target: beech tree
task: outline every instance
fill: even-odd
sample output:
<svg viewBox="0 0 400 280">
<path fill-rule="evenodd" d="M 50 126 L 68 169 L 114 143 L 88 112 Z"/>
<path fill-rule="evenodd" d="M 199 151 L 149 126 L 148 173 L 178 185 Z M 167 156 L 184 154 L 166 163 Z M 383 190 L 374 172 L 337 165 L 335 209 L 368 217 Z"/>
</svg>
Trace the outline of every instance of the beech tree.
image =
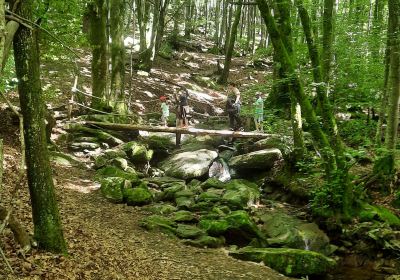
<svg viewBox="0 0 400 280">
<path fill-rule="evenodd" d="M 50 165 L 47 147 L 45 127 L 45 106 L 41 87 L 38 40 L 38 28 L 31 29 L 21 25 L 14 37 L 14 56 L 21 109 L 24 120 L 24 132 L 26 152 L 26 159 L 28 183 L 32 207 L 32 211 L 34 227 L 34 236 L 38 243 L 39 247 L 51 251 L 62 253 L 66 253 L 66 244 L 64 240 L 61 222 L 59 214 Z M 28 0 L 20 2 L 12 0 L 12 4 L 17 4 L 16 13 L 20 16 L 29 20 L 33 21 L 33 12 L 36 0 Z"/>
</svg>

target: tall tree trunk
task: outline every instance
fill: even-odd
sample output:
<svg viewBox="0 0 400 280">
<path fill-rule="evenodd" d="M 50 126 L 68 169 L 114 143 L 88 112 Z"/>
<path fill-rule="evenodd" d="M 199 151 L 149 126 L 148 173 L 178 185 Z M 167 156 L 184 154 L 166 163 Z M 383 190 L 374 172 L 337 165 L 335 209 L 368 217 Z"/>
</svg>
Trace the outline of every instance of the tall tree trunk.
<svg viewBox="0 0 400 280">
<path fill-rule="evenodd" d="M 378 148 L 379 147 L 380 147 L 382 142 L 383 134 L 382 126 L 383 126 L 385 119 L 385 115 L 387 107 L 388 99 L 388 84 L 389 80 L 390 64 L 390 46 L 389 37 L 387 40 L 387 47 L 385 53 L 385 65 L 384 80 L 380 103 L 379 113 L 379 117 L 377 125 L 377 129 L 375 138 L 375 142 Z"/>
<path fill-rule="evenodd" d="M 399 105 L 400 89 L 400 20 L 400 0 L 388 0 L 389 12 L 389 31 L 388 35 L 390 44 L 390 90 L 391 92 L 389 100 L 387 126 L 385 141 L 385 146 L 394 162 L 394 159 L 398 127 Z"/>
<path fill-rule="evenodd" d="M 278 20 L 278 26 L 280 30 L 284 45 L 287 51 L 290 60 L 294 61 L 292 31 L 290 17 L 291 3 L 286 0 L 276 0 L 277 5 L 277 9 L 275 11 L 275 16 Z M 305 152 L 304 139 L 302 130 L 301 109 L 296 99 L 293 94 L 290 94 L 291 112 L 291 117 L 292 129 L 294 141 L 294 152 L 295 160 L 300 160 L 303 156 Z M 278 84 L 280 85 L 279 89 L 280 93 L 289 92 L 293 90 L 291 87 L 289 82 L 286 82 L 285 73 L 286 69 L 281 68 L 277 70 L 280 80 Z"/>
<path fill-rule="evenodd" d="M 92 95 L 98 98 L 93 98 L 92 101 L 91 106 L 96 109 L 102 109 L 105 103 L 107 80 L 107 68 L 108 64 L 107 57 L 107 47 L 106 24 L 106 4 L 104 0 L 96 0 L 96 1 L 88 4 L 88 12 L 90 16 L 90 23 L 89 38 L 92 49 L 92 60 L 91 64 L 92 78 Z"/>
<path fill-rule="evenodd" d="M 189 39 L 191 34 L 192 26 L 191 9 L 192 8 L 191 5 L 192 4 L 191 2 L 195 0 L 184 0 L 186 1 L 185 8 L 185 27 L 184 32 L 185 30 L 184 37 L 188 39 Z"/>
<path fill-rule="evenodd" d="M 222 21 L 220 25 L 219 39 L 218 42 L 218 48 L 221 48 L 224 36 L 226 36 L 226 30 L 228 14 L 228 1 L 226 0 L 222 0 L 223 5 L 222 12 Z"/>
<path fill-rule="evenodd" d="M 167 13 L 168 8 L 170 3 L 170 0 L 162 0 L 161 3 L 159 18 L 158 23 L 157 33 L 156 37 L 155 46 L 154 56 L 157 56 L 159 52 L 162 42 L 163 36 L 164 38 L 165 24 L 165 20 Z"/>
<path fill-rule="evenodd" d="M 37 37 L 37 30 L 31 30 L 22 25 L 17 32 L 14 41 L 14 54 L 18 87 L 21 109 L 24 120 L 24 132 L 26 151 L 26 157 L 28 184 L 29 187 L 34 227 L 34 236 L 37 241 L 40 248 L 51 251 L 62 253 L 66 252 L 66 244 L 64 240 L 61 222 L 56 199 L 52 177 L 47 147 L 45 127 L 45 106 L 41 89 L 39 53 Z M 35 6 L 35 1 L 31 0 L 26 0 L 19 3 L 16 13 L 20 16 L 29 20 L 33 20 L 33 13 Z"/>
<path fill-rule="evenodd" d="M 140 36 L 140 47 L 139 52 L 143 52 L 145 51 L 147 47 L 146 30 L 147 26 L 147 22 L 145 14 L 145 6 L 143 2 L 145 0 L 136 0 L 137 6 L 137 10 L 138 16 L 137 14 L 139 28 Z"/>
<path fill-rule="evenodd" d="M 5 44 L 6 36 L 6 31 L 5 12 L 5 5 L 4 0 L 0 0 L 0 74 L 3 68 L 4 60 L 3 62 Z"/>
<path fill-rule="evenodd" d="M 327 137 L 320 127 L 318 119 L 313 109 L 311 104 L 306 95 L 301 81 L 296 72 L 296 69 L 293 62 L 290 58 L 288 54 L 271 12 L 270 6 L 266 0 L 258 0 L 256 1 L 268 30 L 275 51 L 279 59 L 282 63 L 282 66 L 285 70 L 286 78 L 290 81 L 292 90 L 291 92 L 299 103 L 306 119 L 310 126 L 310 131 L 314 141 L 321 152 L 322 157 L 325 165 L 325 171 L 328 176 L 336 170 L 336 163 L 333 152 Z"/>
<path fill-rule="evenodd" d="M 110 104 L 115 108 L 117 112 L 121 113 L 125 113 L 127 110 L 125 103 L 123 102 L 125 99 L 125 95 L 124 91 L 125 87 L 125 51 L 123 34 L 125 9 L 124 0 L 111 0 L 110 11 L 110 17 L 111 51 L 111 95 L 109 99 Z"/>
<path fill-rule="evenodd" d="M 232 27 L 233 7 L 233 5 L 232 3 L 229 7 L 229 12 L 228 14 L 226 27 L 225 32 L 225 37 L 224 50 L 224 54 L 228 53 L 227 52 L 230 40 L 231 31 Z"/>
<path fill-rule="evenodd" d="M 332 55 L 333 35 L 333 31 L 334 15 L 333 17 L 334 10 L 335 0 L 324 0 L 323 26 L 323 32 L 322 45 L 323 43 L 322 52 L 322 76 L 325 83 L 329 83 L 329 78 L 332 60 Z"/>
<path fill-rule="evenodd" d="M 219 25 L 220 27 L 220 10 L 221 0 L 216 0 L 215 14 L 214 23 L 215 21 L 214 39 L 214 45 L 218 50 L 219 46 L 220 37 L 221 35 L 220 30 Z"/>
<path fill-rule="evenodd" d="M 239 0 L 237 4 L 237 6 L 235 14 L 235 18 L 231 28 L 230 39 L 228 47 L 225 58 L 224 68 L 220 77 L 217 82 L 221 84 L 226 84 L 228 80 L 231 62 L 235 43 L 237 34 L 237 30 L 241 15 L 242 6 L 243 0 Z"/>
</svg>

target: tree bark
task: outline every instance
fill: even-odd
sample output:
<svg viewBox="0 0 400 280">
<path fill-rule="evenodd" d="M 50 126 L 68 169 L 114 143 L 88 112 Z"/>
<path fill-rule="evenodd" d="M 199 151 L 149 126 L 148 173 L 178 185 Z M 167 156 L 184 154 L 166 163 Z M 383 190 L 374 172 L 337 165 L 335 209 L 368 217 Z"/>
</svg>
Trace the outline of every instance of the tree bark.
<svg viewBox="0 0 400 280">
<path fill-rule="evenodd" d="M 218 80 L 219 85 L 220 84 L 226 84 L 228 80 L 231 62 L 234 49 L 235 41 L 236 41 L 237 31 L 241 15 L 242 6 L 243 0 L 239 0 L 238 3 L 235 14 L 235 18 L 231 28 L 230 37 L 229 43 L 225 58 L 224 68 L 220 77 Z"/>
<path fill-rule="evenodd" d="M 273 134 L 255 133 L 251 132 L 245 132 L 225 130 L 211 130 L 192 128 L 169 127 L 159 126 L 140 125 L 120 124 L 101 122 L 86 121 L 85 124 L 104 128 L 105 129 L 121 131 L 130 131 L 139 130 L 153 132 L 164 132 L 175 133 L 196 135 L 198 136 L 205 135 L 218 136 L 240 138 L 250 138 L 259 139 L 266 138 L 274 136 Z"/>
<path fill-rule="evenodd" d="M 0 74 L 4 66 L 4 54 L 6 35 L 6 31 L 5 12 L 5 4 L 4 0 L 0 0 Z"/>
<path fill-rule="evenodd" d="M 40 248 L 54 252 L 65 253 L 67 249 L 63 234 L 52 177 L 46 141 L 44 105 L 42 90 L 41 90 L 39 57 L 37 35 L 37 30 L 31 30 L 21 25 L 14 38 L 14 54 L 20 102 L 24 121 L 24 131 L 26 151 L 27 176 L 31 202 L 34 227 L 34 236 L 37 241 Z M 33 20 L 34 0 L 26 0 L 19 3 L 16 13 L 29 20 Z"/>
<path fill-rule="evenodd" d="M 389 33 L 388 33 L 390 45 L 390 90 L 391 92 L 389 100 L 387 126 L 385 141 L 385 145 L 390 154 L 394 156 L 396 146 L 396 142 L 398 126 L 399 107 L 400 87 L 400 46 L 399 48 L 400 40 L 400 0 L 388 0 L 389 10 Z"/>
<path fill-rule="evenodd" d="M 323 26 L 323 35 L 322 42 L 323 46 L 322 51 L 322 73 L 324 83 L 329 83 L 330 70 L 331 68 L 332 58 L 333 32 L 334 15 L 333 17 L 334 10 L 335 0 L 324 0 Z"/>
<path fill-rule="evenodd" d="M 12 46 L 12 44 L 13 38 L 15 34 L 19 27 L 19 23 L 11 20 L 9 21 L 8 21 L 5 27 L 6 37 L 5 35 L 5 40 L 3 46 L 1 46 L 1 38 L 0 41 L 0 48 L 3 47 L 3 53 L 0 57 L 1 58 L 0 65 L 0 72 L 2 72 L 3 71 L 6 64 L 9 56 L 9 52 Z"/>
<path fill-rule="evenodd" d="M 102 110 L 105 104 L 107 81 L 107 68 L 108 64 L 107 57 L 107 46 L 106 23 L 106 5 L 105 0 L 97 0 L 94 2 L 88 4 L 88 11 L 90 18 L 89 40 L 92 48 L 92 60 L 91 64 L 92 80 L 92 95 L 96 97 L 92 99 L 91 107 L 95 109 Z"/>
<path fill-rule="evenodd" d="M 127 112 L 127 108 L 124 102 L 125 98 L 125 51 L 123 34 L 124 24 L 125 4 L 123 0 L 111 0 L 110 7 L 110 23 L 111 45 L 111 92 L 109 100 L 110 105 L 115 108 L 116 112 L 123 114 Z"/>
<path fill-rule="evenodd" d="M 327 137 L 320 127 L 319 122 L 310 102 L 305 94 L 304 89 L 295 67 L 288 54 L 271 12 L 270 6 L 266 0 L 256 0 L 257 4 L 265 23 L 277 56 L 285 70 L 286 68 L 285 78 L 289 80 L 291 85 L 292 90 L 291 92 L 299 103 L 306 119 L 310 126 L 310 131 L 312 135 L 313 139 L 321 153 L 325 166 L 325 172 L 328 177 L 336 170 L 336 163 L 333 152 Z"/>
</svg>

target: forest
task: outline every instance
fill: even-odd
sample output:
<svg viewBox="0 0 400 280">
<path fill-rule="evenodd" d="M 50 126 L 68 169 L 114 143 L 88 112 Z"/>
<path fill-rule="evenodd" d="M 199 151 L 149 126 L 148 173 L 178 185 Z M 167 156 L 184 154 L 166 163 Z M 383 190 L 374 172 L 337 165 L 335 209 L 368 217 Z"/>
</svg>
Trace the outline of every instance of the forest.
<svg viewBox="0 0 400 280">
<path fill-rule="evenodd" d="M 398 142 L 400 85 L 400 0 L 68 0 L 0 0 L 0 279 L 200 279 L 220 280 L 231 279 L 303 279 L 400 280 L 400 146 Z"/>
</svg>

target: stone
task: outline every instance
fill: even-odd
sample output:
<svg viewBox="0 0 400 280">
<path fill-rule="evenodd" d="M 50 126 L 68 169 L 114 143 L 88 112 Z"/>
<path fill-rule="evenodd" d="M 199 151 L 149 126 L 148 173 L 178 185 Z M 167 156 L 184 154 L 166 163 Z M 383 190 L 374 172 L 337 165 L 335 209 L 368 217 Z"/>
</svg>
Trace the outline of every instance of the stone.
<svg viewBox="0 0 400 280">
<path fill-rule="evenodd" d="M 217 189 L 211 188 L 207 190 L 207 191 L 200 194 L 197 199 L 198 202 L 210 202 L 215 203 L 221 201 L 222 197 L 222 195 L 224 192 L 224 190 L 222 189 Z"/>
<path fill-rule="evenodd" d="M 142 221 L 138 224 L 142 227 L 148 230 L 159 230 L 165 233 L 173 235 L 175 234 L 175 229 L 177 225 L 176 223 L 165 217 L 157 215 L 152 215 L 140 220 Z"/>
<path fill-rule="evenodd" d="M 273 136 L 271 137 L 262 139 L 258 141 L 253 144 L 253 149 L 256 150 L 260 150 L 276 148 L 280 150 L 282 153 L 284 158 L 285 158 L 289 157 L 292 152 L 293 142 L 293 141 L 292 137 L 284 136 Z"/>
<path fill-rule="evenodd" d="M 171 219 L 176 222 L 193 222 L 197 221 L 197 219 L 196 215 L 189 211 L 182 210 L 175 212 L 172 216 L 171 214 Z"/>
<path fill-rule="evenodd" d="M 278 210 L 274 210 L 260 216 L 260 219 L 263 223 L 261 230 L 267 237 L 268 244 L 274 246 L 316 251 L 325 255 L 329 255 L 332 251 L 332 247 L 330 245 L 330 241 L 328 237 L 315 223 L 311 223 L 304 221 Z"/>
<path fill-rule="evenodd" d="M 179 184 L 175 184 L 172 186 L 164 189 L 162 193 L 160 194 L 159 199 L 163 201 L 174 201 L 174 200 L 176 196 L 174 195 L 185 188 L 185 185 Z"/>
<path fill-rule="evenodd" d="M 143 180 L 153 184 L 157 185 L 158 187 L 165 188 L 169 187 L 173 185 L 179 184 L 184 186 L 185 185 L 185 181 L 177 178 L 162 176 L 164 177 L 157 177 L 147 178 L 143 179 Z"/>
<path fill-rule="evenodd" d="M 393 213 L 388 209 L 382 206 L 374 205 L 372 205 L 365 203 L 361 206 L 362 209 L 359 214 L 360 220 L 360 221 L 364 222 L 365 221 L 370 221 L 377 220 L 382 221 L 386 223 L 390 226 L 395 226 L 399 227 L 400 225 L 400 218 Z"/>
<path fill-rule="evenodd" d="M 138 176 L 136 172 L 127 172 L 120 169 L 114 166 L 106 166 L 96 171 L 95 179 L 97 180 L 101 180 L 102 178 L 109 177 L 118 177 L 123 178 L 127 180 L 129 180 L 133 182 L 138 182 L 139 180 Z"/>
<path fill-rule="evenodd" d="M 276 162 L 281 160 L 283 158 L 280 149 L 266 149 L 263 150 L 252 152 L 246 154 L 235 156 L 230 159 L 228 163 L 230 167 L 243 171 L 248 170 L 268 170 L 272 168 Z"/>
<path fill-rule="evenodd" d="M 71 143 L 70 146 L 71 149 L 76 151 L 91 150 L 97 150 L 95 149 L 100 148 L 100 145 L 98 143 L 88 142 L 73 142 L 75 143 Z"/>
<path fill-rule="evenodd" d="M 191 152 L 183 152 L 172 156 L 167 159 L 162 163 L 161 168 L 165 171 L 166 175 L 182 179 L 191 179 L 200 177 L 208 173 L 209 167 L 214 159 L 218 156 L 217 152 L 205 149 L 195 151 Z"/>
<path fill-rule="evenodd" d="M 152 198 L 153 198 L 152 194 L 147 188 L 141 187 L 138 187 L 134 188 L 126 188 L 123 190 L 123 194 L 124 200 L 127 204 L 127 205 L 134 206 L 140 206 L 148 204 L 152 202 Z"/>
<path fill-rule="evenodd" d="M 253 261 L 258 263 L 262 262 L 267 266 L 287 276 L 296 277 L 311 275 L 326 275 L 328 271 L 332 269 L 336 266 L 336 262 L 332 259 L 327 257 L 322 254 L 316 252 L 298 249 L 280 248 L 260 248 L 247 247 L 232 251 L 228 254 L 234 257 L 243 260 Z"/>
<path fill-rule="evenodd" d="M 176 197 L 175 200 L 176 205 L 178 208 L 179 209 L 191 209 L 191 208 L 195 203 L 194 198 L 192 197 L 180 196 L 182 197 Z"/>
<path fill-rule="evenodd" d="M 231 176 L 228 164 L 222 159 L 218 159 L 214 161 L 210 167 L 209 172 L 209 177 L 211 178 L 215 178 L 222 182 L 226 182 L 230 180 L 231 178 Z"/>
<path fill-rule="evenodd" d="M 119 158 L 115 158 L 110 161 L 110 165 L 114 166 L 120 169 L 125 171 L 128 167 L 128 161 L 126 159 L 118 157 Z"/>
<path fill-rule="evenodd" d="M 234 179 L 227 183 L 223 188 L 227 189 L 222 198 L 223 203 L 227 205 L 234 210 L 239 210 L 250 206 L 256 203 L 260 196 L 260 192 L 257 185 L 249 181 L 242 179 Z"/>
<path fill-rule="evenodd" d="M 185 239 L 184 244 L 190 245 L 195 247 L 204 248 L 218 248 L 223 246 L 225 242 L 224 238 L 222 237 L 213 237 L 205 235 L 193 240 L 186 240 Z"/>
<path fill-rule="evenodd" d="M 118 177 L 108 177 L 101 180 L 101 185 L 100 190 L 103 196 L 109 200 L 110 201 L 116 203 L 122 203 L 123 201 L 123 189 L 127 183 L 130 183 L 126 179 Z"/>
<path fill-rule="evenodd" d="M 145 209 L 155 214 L 163 215 L 167 215 L 177 211 L 177 208 L 174 206 L 170 204 L 166 203 L 159 203 L 146 207 Z"/>
<path fill-rule="evenodd" d="M 129 159 L 133 164 L 138 163 L 146 163 L 150 161 L 152 157 L 153 153 L 153 151 L 152 150 L 148 150 L 145 145 L 139 143 L 134 141 L 130 141 L 132 142 L 125 143 L 122 148 L 126 153 Z"/>
<path fill-rule="evenodd" d="M 179 224 L 178 225 L 175 232 L 178 237 L 185 239 L 195 239 L 203 235 L 205 235 L 205 232 L 197 227 L 193 225 Z"/>
<path fill-rule="evenodd" d="M 209 178 L 201 184 L 201 187 L 206 190 L 206 189 L 211 188 L 223 189 L 225 184 L 217 179 L 218 178 Z"/>
</svg>

